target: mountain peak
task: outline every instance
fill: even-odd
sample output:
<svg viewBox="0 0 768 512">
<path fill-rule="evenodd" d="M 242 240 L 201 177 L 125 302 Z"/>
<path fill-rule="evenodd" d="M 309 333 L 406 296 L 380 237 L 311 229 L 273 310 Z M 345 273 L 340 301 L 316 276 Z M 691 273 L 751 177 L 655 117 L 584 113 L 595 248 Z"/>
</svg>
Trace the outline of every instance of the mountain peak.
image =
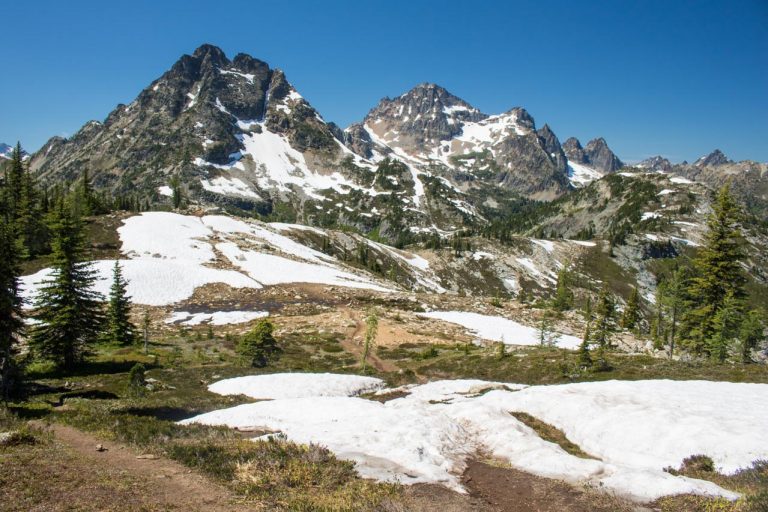
<svg viewBox="0 0 768 512">
<path fill-rule="evenodd" d="M 209 57 L 214 60 L 219 61 L 226 61 L 228 60 L 223 50 L 216 46 L 207 43 L 201 45 L 193 52 L 192 57 L 199 59 L 203 59 Z"/>
<path fill-rule="evenodd" d="M 715 166 L 727 164 L 731 162 L 725 154 L 721 150 L 716 149 L 707 155 L 700 158 L 694 163 L 695 166 L 704 167 L 711 166 Z"/>
<path fill-rule="evenodd" d="M 655 171 L 671 172 L 673 167 L 670 161 L 666 158 L 662 156 L 659 155 L 647 158 L 637 163 L 635 166 Z"/>
<path fill-rule="evenodd" d="M 624 166 L 623 162 L 612 152 L 604 138 L 600 137 L 590 140 L 584 148 L 577 138 L 573 137 L 569 137 L 562 146 L 565 153 L 570 161 L 583 165 L 587 165 L 603 173 L 609 173 L 617 170 Z"/>
</svg>

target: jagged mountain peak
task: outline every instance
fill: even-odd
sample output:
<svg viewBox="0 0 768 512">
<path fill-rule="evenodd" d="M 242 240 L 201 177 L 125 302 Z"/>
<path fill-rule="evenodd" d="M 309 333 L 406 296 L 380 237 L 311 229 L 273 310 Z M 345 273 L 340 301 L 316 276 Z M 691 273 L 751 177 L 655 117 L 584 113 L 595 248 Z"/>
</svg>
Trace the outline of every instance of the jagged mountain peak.
<svg viewBox="0 0 768 512">
<path fill-rule="evenodd" d="M 587 166 L 597 171 L 602 174 L 613 172 L 623 167 L 624 163 L 614 154 L 603 137 L 599 137 L 591 140 L 583 147 L 578 139 L 574 137 L 570 137 L 563 145 L 563 149 L 569 161 L 580 165 Z"/>
<path fill-rule="evenodd" d="M 697 160 L 694 164 L 696 166 L 703 167 L 724 165 L 732 162 L 720 149 L 716 149 L 707 155 L 703 156 Z"/>
<path fill-rule="evenodd" d="M 671 172 L 673 167 L 670 161 L 666 158 L 660 155 L 647 158 L 637 163 L 635 167 L 638 167 L 655 171 Z"/>
<path fill-rule="evenodd" d="M 0 158 L 4 159 L 8 159 L 12 158 L 13 153 L 16 148 L 16 145 L 11 145 L 3 143 L 0 143 Z M 21 152 L 22 158 L 28 158 L 28 153 L 21 147 Z"/>
</svg>

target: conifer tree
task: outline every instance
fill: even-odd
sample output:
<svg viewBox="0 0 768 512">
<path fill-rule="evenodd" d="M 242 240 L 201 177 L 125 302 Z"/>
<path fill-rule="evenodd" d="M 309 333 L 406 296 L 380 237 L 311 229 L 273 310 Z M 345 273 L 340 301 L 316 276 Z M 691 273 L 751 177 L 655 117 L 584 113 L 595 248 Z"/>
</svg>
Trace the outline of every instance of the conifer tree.
<svg viewBox="0 0 768 512">
<path fill-rule="evenodd" d="M 639 295 L 637 287 L 635 287 L 632 292 L 629 298 L 620 322 L 622 328 L 629 330 L 633 330 L 636 326 L 640 318 L 639 307 Z"/>
<path fill-rule="evenodd" d="M 85 260 L 83 227 L 79 218 L 73 214 L 66 203 L 61 203 L 54 212 L 51 225 L 52 237 L 52 264 L 53 270 L 49 279 L 43 283 L 35 303 L 35 318 L 39 323 L 32 332 L 30 344 L 38 356 L 51 360 L 62 369 L 71 370 L 87 355 L 89 347 L 98 340 L 103 322 L 102 296 L 92 288 L 97 276 L 90 263 Z"/>
<path fill-rule="evenodd" d="M 615 306 L 612 298 L 606 288 L 603 288 L 599 295 L 595 313 L 596 313 L 595 327 L 593 336 L 593 340 L 597 343 L 598 347 L 603 350 L 610 345 L 610 337 L 615 328 Z"/>
<path fill-rule="evenodd" d="M 573 304 L 573 293 L 570 288 L 570 274 L 567 268 L 565 266 L 558 271 L 555 296 L 552 302 L 553 308 L 558 311 L 565 311 L 570 309 Z"/>
<path fill-rule="evenodd" d="M 590 352 L 589 346 L 591 334 L 590 331 L 590 325 L 591 324 L 587 323 L 581 344 L 579 346 L 579 362 L 580 366 L 586 368 L 591 367 L 593 363 Z"/>
<path fill-rule="evenodd" d="M 745 316 L 740 328 L 739 337 L 741 345 L 741 361 L 747 363 L 752 361 L 752 350 L 756 349 L 765 339 L 764 331 L 765 327 L 761 314 L 756 310 L 751 310 Z"/>
<path fill-rule="evenodd" d="M 686 281 L 686 270 L 682 268 L 675 269 L 670 277 L 659 285 L 661 292 L 658 298 L 658 305 L 659 311 L 664 310 L 669 320 L 669 330 L 668 334 L 669 348 L 669 359 L 673 357 L 678 334 L 678 327 L 679 319 L 683 311 L 685 299 Z"/>
<path fill-rule="evenodd" d="M 237 347 L 237 352 L 246 358 L 251 366 L 258 367 L 266 366 L 268 362 L 279 354 L 280 350 L 276 340 L 273 335 L 274 326 L 270 320 L 265 318 L 261 320 L 247 333 L 242 337 Z"/>
<path fill-rule="evenodd" d="M 378 333 L 378 312 L 372 308 L 368 313 L 365 320 L 366 322 L 366 330 L 363 342 L 363 351 L 361 357 L 361 365 L 364 371 L 367 367 L 367 359 L 374 344 Z"/>
<path fill-rule="evenodd" d="M 130 320 L 131 302 L 126 290 L 128 284 L 122 274 L 122 270 L 118 260 L 116 261 L 113 270 L 113 281 L 111 286 L 107 313 L 106 338 L 108 342 L 126 345 L 134 343 L 136 336 L 136 329 Z"/>
<path fill-rule="evenodd" d="M 731 290 L 729 291 L 720 307 L 715 314 L 712 320 L 712 333 L 706 341 L 707 351 L 712 358 L 720 362 L 725 361 L 728 357 L 729 353 L 729 349 L 737 339 L 741 323 L 741 314 L 740 310 L 741 306 Z"/>
<path fill-rule="evenodd" d="M 20 339 L 24 332 L 23 312 L 22 307 L 23 301 L 20 295 L 19 286 L 18 246 L 14 232 L 7 218 L 0 217 L 0 397 L 6 400 L 14 384 L 15 358 Z"/>
<path fill-rule="evenodd" d="M 730 193 L 729 186 L 725 185 L 720 190 L 707 223 L 708 231 L 703 245 L 699 250 L 693 262 L 694 274 L 687 291 L 689 298 L 688 310 L 685 320 L 686 343 L 693 352 L 709 352 L 714 347 L 718 347 L 718 342 L 713 345 L 712 340 L 721 334 L 716 332 L 721 326 L 715 326 L 715 320 L 720 310 L 725 306 L 726 298 L 730 295 L 730 307 L 735 312 L 742 312 L 745 279 L 741 266 L 744 256 L 742 249 L 742 240 L 739 224 L 741 214 L 737 205 Z M 715 358 L 720 359 L 721 353 L 716 353 Z"/>
<path fill-rule="evenodd" d="M 24 179 L 24 169 L 23 158 L 20 144 L 18 142 L 11 155 L 11 162 L 6 171 L 5 182 L 5 194 L 4 200 L 6 212 L 10 219 L 14 221 L 18 218 L 18 209 L 22 194 Z"/>
</svg>

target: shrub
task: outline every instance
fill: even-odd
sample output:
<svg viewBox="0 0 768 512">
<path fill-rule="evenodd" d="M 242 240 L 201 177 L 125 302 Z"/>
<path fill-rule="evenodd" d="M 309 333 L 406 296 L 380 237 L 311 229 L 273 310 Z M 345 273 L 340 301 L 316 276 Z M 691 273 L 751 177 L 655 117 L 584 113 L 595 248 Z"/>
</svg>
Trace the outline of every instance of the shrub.
<svg viewBox="0 0 768 512">
<path fill-rule="evenodd" d="M 264 367 L 279 354 L 281 350 L 277 344 L 277 342 L 273 335 L 274 325 L 267 319 L 261 319 L 254 327 L 254 328 L 243 336 L 238 343 L 236 351 L 246 359 L 251 366 L 258 367 Z"/>
</svg>

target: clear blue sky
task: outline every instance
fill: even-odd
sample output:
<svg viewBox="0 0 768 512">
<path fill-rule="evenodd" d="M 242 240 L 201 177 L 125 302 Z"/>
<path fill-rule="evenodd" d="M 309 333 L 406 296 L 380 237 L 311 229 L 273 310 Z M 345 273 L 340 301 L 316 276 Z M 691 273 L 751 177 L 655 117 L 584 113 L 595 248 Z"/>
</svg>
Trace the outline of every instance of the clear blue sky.
<svg viewBox="0 0 768 512">
<path fill-rule="evenodd" d="M 768 161 L 768 0 L 718 1 L 647 0 L 565 1 L 335 1 L 315 2 L 158 0 L 106 1 L 32 1 L 3 2 L 0 47 L 4 55 L 0 85 L 0 141 L 12 143 L 19 139 L 27 149 L 36 150 L 52 135 L 71 135 L 89 119 L 103 119 L 118 102 L 127 103 L 182 55 L 207 42 L 221 46 L 230 57 L 239 52 L 248 53 L 286 71 L 288 79 L 327 118 L 343 126 L 362 118 L 381 97 L 398 95 L 419 82 L 436 82 L 489 114 L 524 106 L 540 126 L 548 122 L 562 141 L 575 135 L 583 141 L 603 135 L 620 157 L 631 162 L 656 153 L 676 161 L 691 160 L 718 147 L 732 158 Z"/>
</svg>

